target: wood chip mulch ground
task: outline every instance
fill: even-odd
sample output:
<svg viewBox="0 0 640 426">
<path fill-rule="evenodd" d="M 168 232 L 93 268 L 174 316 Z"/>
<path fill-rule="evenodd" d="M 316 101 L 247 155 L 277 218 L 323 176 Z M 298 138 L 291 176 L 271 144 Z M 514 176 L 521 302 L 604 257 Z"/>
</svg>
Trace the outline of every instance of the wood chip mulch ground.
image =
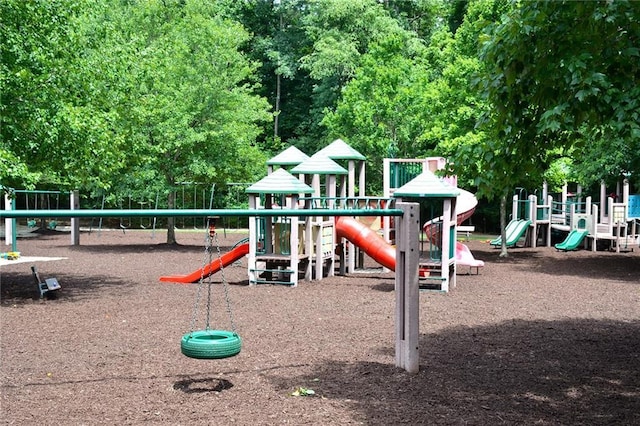
<svg viewBox="0 0 640 426">
<path fill-rule="evenodd" d="M 302 283 L 296 288 L 273 285 L 248 286 L 246 258 L 224 269 L 234 324 L 244 343 L 240 355 L 215 361 L 186 358 L 180 351 L 180 337 L 191 329 L 198 286 L 160 283 L 159 276 L 189 273 L 203 265 L 205 232 L 178 232 L 179 246 L 163 245 L 165 234 L 129 230 L 82 233 L 80 246 L 70 246 L 70 234 L 52 231 L 17 242 L 22 255 L 66 257 L 62 260 L 36 263 L 42 279 L 56 277 L 62 288 L 55 299 L 39 300 L 29 263 L 2 266 L 0 273 L 0 394 L 0 423 L 8 425 L 124 425 L 128 424 L 187 425 L 346 425 L 444 424 L 449 425 L 640 425 L 640 248 L 626 253 L 584 251 L 558 252 L 552 248 L 516 248 L 504 259 L 484 241 L 468 242 L 475 256 L 486 263 L 479 275 L 459 275 L 457 287 L 449 293 L 420 292 L 420 372 L 413 376 L 394 366 L 394 274 L 372 271 Z M 231 329 L 220 274 L 215 274 L 210 313 L 213 328 Z M 222 253 L 246 235 L 219 232 Z M 195 329 L 203 328 L 206 305 L 200 304 Z"/>
</svg>

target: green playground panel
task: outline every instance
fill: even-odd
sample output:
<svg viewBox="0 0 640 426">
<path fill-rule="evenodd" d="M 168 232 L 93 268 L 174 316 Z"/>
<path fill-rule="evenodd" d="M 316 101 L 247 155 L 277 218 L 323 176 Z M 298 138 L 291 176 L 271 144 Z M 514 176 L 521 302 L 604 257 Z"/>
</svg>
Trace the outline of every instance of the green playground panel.
<svg viewBox="0 0 640 426">
<path fill-rule="evenodd" d="M 409 162 L 410 163 L 390 163 L 390 182 L 392 183 L 392 187 L 399 188 L 412 180 L 423 172 L 423 162 L 417 162 L 413 163 Z"/>
</svg>

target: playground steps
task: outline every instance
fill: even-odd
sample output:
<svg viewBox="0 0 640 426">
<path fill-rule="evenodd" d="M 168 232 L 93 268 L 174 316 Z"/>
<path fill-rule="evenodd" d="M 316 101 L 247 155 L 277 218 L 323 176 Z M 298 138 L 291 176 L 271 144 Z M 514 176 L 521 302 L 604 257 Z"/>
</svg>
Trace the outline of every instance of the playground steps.
<svg viewBox="0 0 640 426">
<path fill-rule="evenodd" d="M 442 265 L 440 262 L 429 260 L 431 261 L 421 261 L 419 265 L 419 289 L 423 290 L 442 291 L 442 284 L 448 279 L 442 276 Z"/>
<path fill-rule="evenodd" d="M 256 279 L 249 284 L 276 284 L 292 286 L 296 284 L 291 280 L 291 275 L 295 272 L 290 268 L 291 258 L 287 255 L 261 255 L 256 258 L 257 262 L 264 262 L 266 268 L 252 268 L 251 271 L 255 273 Z M 298 272 L 299 278 L 309 260 L 308 255 L 301 255 L 298 264 Z"/>
</svg>

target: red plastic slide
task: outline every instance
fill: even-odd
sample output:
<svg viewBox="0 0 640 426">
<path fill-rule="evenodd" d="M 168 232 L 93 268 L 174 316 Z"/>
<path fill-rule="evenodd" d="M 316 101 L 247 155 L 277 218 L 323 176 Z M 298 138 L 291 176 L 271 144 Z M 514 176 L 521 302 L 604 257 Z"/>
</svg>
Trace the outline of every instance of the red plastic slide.
<svg viewBox="0 0 640 426">
<path fill-rule="evenodd" d="M 160 281 L 165 282 L 188 283 L 196 283 L 202 278 L 207 277 L 219 271 L 223 267 L 227 266 L 240 259 L 244 256 L 249 253 L 249 246 L 248 242 L 243 244 L 239 245 L 232 250 L 224 254 L 219 258 L 217 258 L 207 265 L 187 275 L 165 276 L 160 277 Z"/>
<path fill-rule="evenodd" d="M 336 233 L 338 238 L 345 238 L 361 249 L 374 260 L 389 269 L 395 270 L 396 262 L 396 249 L 370 228 L 362 223 L 350 217 L 336 217 L 335 220 Z"/>
</svg>

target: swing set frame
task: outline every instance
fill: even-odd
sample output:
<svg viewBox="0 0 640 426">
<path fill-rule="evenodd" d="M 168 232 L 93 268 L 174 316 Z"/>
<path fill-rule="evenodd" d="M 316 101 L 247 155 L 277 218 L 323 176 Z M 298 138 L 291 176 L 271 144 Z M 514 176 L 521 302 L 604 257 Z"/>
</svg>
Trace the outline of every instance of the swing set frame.
<svg viewBox="0 0 640 426">
<path fill-rule="evenodd" d="M 164 217 L 197 216 L 233 216 L 238 217 L 285 216 L 398 216 L 396 236 L 396 260 L 395 281 L 396 307 L 395 311 L 396 325 L 396 365 L 412 374 L 419 373 L 419 353 L 418 346 L 419 324 L 419 241 L 414 237 L 420 233 L 420 224 L 419 203 L 397 202 L 395 209 L 370 209 L 366 208 L 346 210 L 334 209 L 293 209 L 231 210 L 220 209 L 186 210 L 167 209 L 126 211 L 120 210 L 82 210 L 78 209 L 60 210 L 53 214 L 49 211 L 0 210 L 0 220 L 5 219 L 32 217 L 47 217 L 72 218 L 71 244 L 79 245 L 79 218 L 106 217 L 119 217 L 123 215 L 130 215 L 134 217 L 151 216 Z M 73 192 L 71 206 L 78 206 L 73 201 Z"/>
</svg>

